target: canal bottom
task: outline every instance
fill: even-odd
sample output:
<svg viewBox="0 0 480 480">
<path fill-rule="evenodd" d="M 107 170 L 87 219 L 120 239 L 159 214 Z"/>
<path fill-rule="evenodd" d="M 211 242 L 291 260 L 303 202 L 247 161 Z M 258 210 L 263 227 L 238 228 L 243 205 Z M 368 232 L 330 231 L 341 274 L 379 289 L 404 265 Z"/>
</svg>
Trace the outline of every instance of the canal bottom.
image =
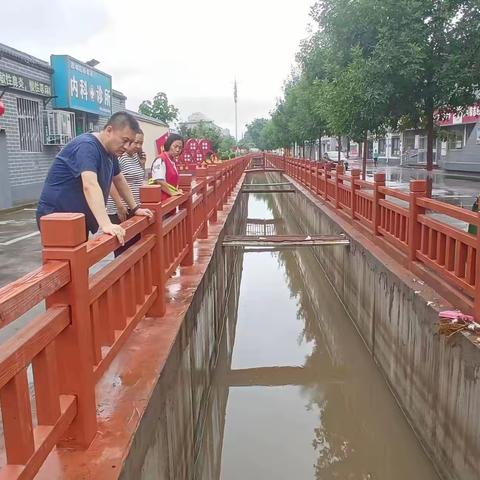
<svg viewBox="0 0 480 480">
<path fill-rule="evenodd" d="M 244 253 L 240 287 L 231 293 L 236 310 L 226 321 L 223 341 L 231 346 L 221 349 L 213 375 L 208 402 L 205 406 L 206 427 L 201 434 L 193 471 L 196 480 L 292 479 L 301 480 L 418 480 L 438 479 L 435 469 L 425 454 L 341 303 L 319 266 L 310 247 L 271 252 L 249 251 Z M 281 219 L 274 204 L 286 201 L 288 194 L 248 194 L 248 217 L 246 230 L 237 234 L 258 233 L 258 220 L 265 220 L 264 230 L 276 234 L 320 233 L 302 231 L 301 212 L 297 218 Z M 306 285 L 304 279 L 305 268 L 315 272 Z M 249 226 L 248 220 L 257 220 Z"/>
</svg>

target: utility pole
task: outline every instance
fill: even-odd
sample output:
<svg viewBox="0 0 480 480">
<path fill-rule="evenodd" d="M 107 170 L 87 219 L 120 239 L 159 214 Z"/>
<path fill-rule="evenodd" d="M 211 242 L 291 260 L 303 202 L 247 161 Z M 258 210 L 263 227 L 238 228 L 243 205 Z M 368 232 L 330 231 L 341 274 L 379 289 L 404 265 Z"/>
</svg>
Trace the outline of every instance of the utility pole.
<svg viewBox="0 0 480 480">
<path fill-rule="evenodd" d="M 235 78 L 234 85 L 234 93 L 235 113 L 235 137 L 237 145 L 238 145 L 238 107 L 237 84 L 236 80 Z"/>
</svg>

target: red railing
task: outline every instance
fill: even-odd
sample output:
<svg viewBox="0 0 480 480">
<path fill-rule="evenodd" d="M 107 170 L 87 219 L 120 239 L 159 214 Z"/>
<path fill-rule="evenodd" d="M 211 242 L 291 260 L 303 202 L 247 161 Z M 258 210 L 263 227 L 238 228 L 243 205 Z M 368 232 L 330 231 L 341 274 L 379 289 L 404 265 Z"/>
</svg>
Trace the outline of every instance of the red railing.
<svg viewBox="0 0 480 480">
<path fill-rule="evenodd" d="M 105 235 L 86 242 L 84 216 L 80 214 L 52 214 L 41 219 L 41 234 L 44 266 L 0 290 L 0 329 L 13 322 L 43 301 L 47 302 L 45 312 L 36 316 L 3 344 L 0 353 L 0 406 L 3 424 L 3 435 L 0 430 L 0 453 L 6 452 L 6 464 L 0 467 L 0 480 L 33 478 L 54 446 L 60 443 L 75 447 L 87 447 L 97 431 L 95 386 L 137 324 L 145 315 L 162 317 L 166 311 L 165 294 L 166 282 L 179 266 L 194 264 L 194 240 L 207 237 L 209 220 L 215 222 L 217 209 L 221 209 L 251 160 L 251 155 L 205 169 L 197 169 L 196 181 L 192 182 L 192 175 L 181 175 L 181 184 L 184 194 L 161 203 L 160 186 L 146 186 L 141 189 L 142 205 L 154 211 L 154 218 L 136 217 L 121 224 L 126 228 L 126 241 L 141 233 L 141 239 L 121 255 L 90 276 L 89 269 L 120 246 L 115 238 Z M 33 372 L 33 383 L 29 382 L 27 374 L 30 364 Z M 31 407 L 31 397 L 34 397 L 34 412 Z"/>
<path fill-rule="evenodd" d="M 385 173 L 375 173 L 373 182 L 360 180 L 360 171 L 354 168 L 348 176 L 344 174 L 343 167 L 337 166 L 335 171 L 331 171 L 329 166 L 322 163 L 267 154 L 267 162 L 290 176 L 325 201 L 364 233 L 371 234 L 376 243 L 383 247 L 398 259 L 417 276 L 427 281 L 457 307 L 471 313 L 480 312 L 480 258 L 478 254 L 480 242 L 479 214 L 426 197 L 426 182 L 421 180 L 411 180 L 409 193 L 385 186 Z M 471 224 L 477 226 L 477 235 L 470 234 L 459 225 Z"/>
</svg>

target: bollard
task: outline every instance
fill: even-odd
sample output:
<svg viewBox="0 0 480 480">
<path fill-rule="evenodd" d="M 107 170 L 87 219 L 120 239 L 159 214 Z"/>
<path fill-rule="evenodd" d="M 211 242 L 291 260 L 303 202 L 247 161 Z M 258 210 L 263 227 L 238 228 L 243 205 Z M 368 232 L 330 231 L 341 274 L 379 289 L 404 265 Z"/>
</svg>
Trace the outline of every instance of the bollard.
<svg viewBox="0 0 480 480">
<path fill-rule="evenodd" d="M 374 235 L 380 235 L 378 228 L 380 226 L 381 216 L 381 211 L 380 200 L 385 199 L 385 194 L 379 193 L 379 187 L 384 187 L 386 178 L 384 173 L 375 173 L 374 176 L 373 204 L 373 231 Z"/>
<path fill-rule="evenodd" d="M 417 205 L 417 199 L 426 196 L 426 192 L 427 184 L 425 180 L 410 180 L 409 223 L 408 241 L 409 255 L 409 261 L 413 263 L 416 259 L 416 253 L 420 245 L 421 239 L 421 225 L 418 221 L 418 215 L 425 213 L 425 209 Z"/>
<path fill-rule="evenodd" d="M 163 210 L 161 200 L 161 187 L 158 185 L 149 185 L 140 187 L 140 196 L 142 207 L 150 209 L 154 214 L 154 222 L 146 229 L 144 234 L 153 234 L 155 237 L 155 245 L 152 251 L 152 284 L 157 287 L 157 297 L 153 305 L 147 313 L 148 316 L 155 317 L 161 317 L 165 314 L 166 308 L 165 288 L 166 282 L 165 273 L 163 239 Z"/>
<path fill-rule="evenodd" d="M 53 260 L 69 261 L 71 279 L 67 285 L 46 299 L 47 309 L 56 305 L 70 305 L 71 324 L 55 340 L 57 364 L 59 376 L 59 393 L 77 396 L 77 415 L 60 443 L 66 446 L 78 446 L 86 449 L 95 436 L 97 428 L 95 392 L 95 383 L 93 373 L 93 345 L 90 312 L 89 289 L 89 267 L 87 253 L 85 215 L 77 213 L 54 213 L 40 218 L 41 239 L 43 247 L 43 263 Z"/>
</svg>

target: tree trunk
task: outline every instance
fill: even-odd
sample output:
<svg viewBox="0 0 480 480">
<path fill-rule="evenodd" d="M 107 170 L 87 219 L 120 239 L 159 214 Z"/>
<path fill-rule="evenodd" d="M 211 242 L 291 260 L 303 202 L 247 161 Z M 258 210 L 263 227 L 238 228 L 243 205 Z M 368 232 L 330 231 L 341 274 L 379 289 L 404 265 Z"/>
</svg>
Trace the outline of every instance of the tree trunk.
<svg viewBox="0 0 480 480">
<path fill-rule="evenodd" d="M 340 164 L 341 158 L 341 136 L 339 136 L 337 137 L 338 151 L 338 164 Z"/>
<path fill-rule="evenodd" d="M 426 167 L 427 171 L 427 196 L 431 197 L 433 186 L 433 153 L 434 131 L 434 111 L 432 103 L 430 99 L 427 103 L 426 113 L 427 117 L 427 163 Z"/>
<path fill-rule="evenodd" d="M 347 145 L 346 158 L 349 159 L 350 155 L 350 138 L 347 137 Z"/>
<path fill-rule="evenodd" d="M 362 171 L 362 179 L 365 180 L 366 178 L 367 159 L 368 147 L 368 139 L 366 136 L 364 141 L 363 148 L 363 152 Z"/>
<path fill-rule="evenodd" d="M 320 133 L 319 137 L 318 158 L 320 162 L 322 158 L 322 136 Z"/>
</svg>

